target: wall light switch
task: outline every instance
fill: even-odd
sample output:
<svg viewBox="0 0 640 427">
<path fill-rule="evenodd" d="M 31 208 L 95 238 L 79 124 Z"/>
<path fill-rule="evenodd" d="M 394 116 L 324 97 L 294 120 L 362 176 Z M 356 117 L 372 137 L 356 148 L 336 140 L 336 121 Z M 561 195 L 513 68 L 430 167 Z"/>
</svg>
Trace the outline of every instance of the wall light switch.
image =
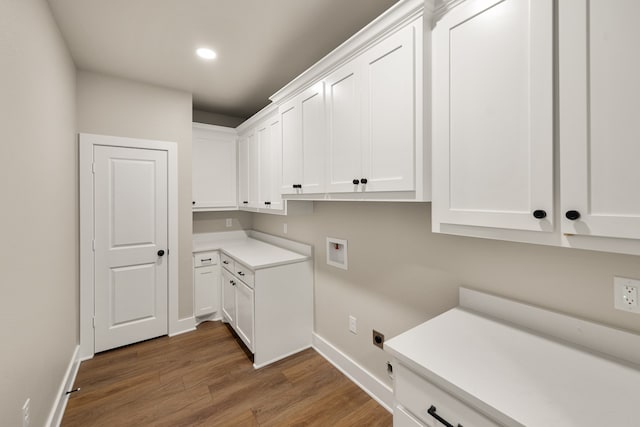
<svg viewBox="0 0 640 427">
<path fill-rule="evenodd" d="M 353 334 L 357 334 L 357 320 L 354 316 L 350 315 L 349 318 L 349 329 Z"/>
</svg>

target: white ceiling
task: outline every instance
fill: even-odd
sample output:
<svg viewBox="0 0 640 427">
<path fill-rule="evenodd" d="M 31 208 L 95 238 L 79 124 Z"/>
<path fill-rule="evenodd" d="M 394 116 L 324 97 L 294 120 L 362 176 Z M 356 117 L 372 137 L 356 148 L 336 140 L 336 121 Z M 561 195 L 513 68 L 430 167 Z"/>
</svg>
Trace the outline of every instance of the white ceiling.
<svg viewBox="0 0 640 427">
<path fill-rule="evenodd" d="M 79 68 L 183 90 L 193 93 L 194 108 L 217 113 L 248 118 L 268 103 L 268 97 L 394 4 L 398 0 L 48 0 L 55 18 Z M 219 54 L 216 60 L 206 63 L 195 56 L 194 51 L 199 46 L 209 46 Z"/>
</svg>

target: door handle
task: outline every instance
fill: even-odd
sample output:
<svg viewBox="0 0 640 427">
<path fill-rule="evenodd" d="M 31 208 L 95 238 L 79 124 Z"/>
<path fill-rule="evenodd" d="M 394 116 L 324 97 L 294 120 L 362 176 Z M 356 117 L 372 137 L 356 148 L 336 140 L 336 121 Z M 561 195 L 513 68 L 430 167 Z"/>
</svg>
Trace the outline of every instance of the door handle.
<svg viewBox="0 0 640 427">
<path fill-rule="evenodd" d="M 165 251 L 161 249 L 161 251 L 160 249 L 157 253 L 157 254 L 160 258 L 161 257 L 165 254 Z"/>
</svg>

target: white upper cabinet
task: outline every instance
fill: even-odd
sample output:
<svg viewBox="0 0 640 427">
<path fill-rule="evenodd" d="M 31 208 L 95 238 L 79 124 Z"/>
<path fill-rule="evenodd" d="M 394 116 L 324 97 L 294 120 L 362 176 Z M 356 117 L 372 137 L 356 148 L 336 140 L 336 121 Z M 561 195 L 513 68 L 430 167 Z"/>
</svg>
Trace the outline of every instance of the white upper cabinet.
<svg viewBox="0 0 640 427">
<path fill-rule="evenodd" d="M 640 27 L 637 21 L 640 14 L 640 2 L 633 0 L 610 1 L 564 0 L 559 3 L 559 44 L 561 171 L 561 217 L 563 233 L 578 235 L 640 239 L 640 95 Z"/>
<path fill-rule="evenodd" d="M 249 140 L 248 136 L 243 136 L 239 138 L 238 147 L 238 204 L 240 208 L 248 207 L 249 203 Z"/>
<path fill-rule="evenodd" d="M 422 113 L 422 19 L 417 19 L 374 45 L 356 58 L 342 66 L 325 78 L 328 133 L 327 144 L 327 193 L 349 192 L 412 191 L 416 188 L 415 177 L 417 145 L 423 144 L 421 131 Z"/>
<path fill-rule="evenodd" d="M 423 39 L 422 19 L 401 30 L 364 52 L 361 59 L 362 75 L 362 162 L 362 173 L 359 178 L 362 186 L 362 178 L 367 180 L 366 186 L 361 187 L 367 191 L 411 191 L 415 189 L 415 158 L 416 144 L 421 144 L 422 140 L 417 138 L 416 130 L 419 112 L 418 107 L 422 100 L 422 44 L 415 41 Z"/>
<path fill-rule="evenodd" d="M 283 205 L 280 193 L 280 181 L 279 177 L 281 168 L 281 154 L 280 138 L 281 128 L 280 121 L 276 113 L 266 119 L 258 125 L 257 132 L 260 155 L 259 203 L 259 207 L 274 210 L 283 210 Z"/>
<path fill-rule="evenodd" d="M 324 85 L 320 82 L 278 107 L 282 129 L 281 140 L 282 160 L 280 193 L 285 194 L 298 194 L 321 193 L 325 191 L 324 178 L 324 149 L 326 129 L 324 106 Z"/>
<path fill-rule="evenodd" d="M 342 66 L 324 79 L 326 90 L 326 104 L 328 131 L 327 146 L 327 192 L 344 192 L 357 191 L 358 185 L 352 182 L 362 177 L 361 112 L 361 101 L 360 90 L 362 70 L 358 61 L 352 61 Z"/>
<path fill-rule="evenodd" d="M 192 132 L 192 179 L 193 211 L 200 211 L 237 209 L 236 148 L 236 133 L 234 129 L 197 123 L 193 123 Z"/>
<path fill-rule="evenodd" d="M 259 189 L 259 183 L 260 171 L 259 167 L 260 163 L 259 150 L 259 138 L 254 129 L 248 136 L 248 203 L 246 206 L 250 208 L 256 208 L 260 206 Z"/>
<path fill-rule="evenodd" d="M 469 0 L 454 8 L 436 23 L 433 32 L 433 231 L 440 231 L 441 224 L 450 224 L 536 231 L 553 231 L 554 208 L 553 169 L 553 0 Z"/>
</svg>

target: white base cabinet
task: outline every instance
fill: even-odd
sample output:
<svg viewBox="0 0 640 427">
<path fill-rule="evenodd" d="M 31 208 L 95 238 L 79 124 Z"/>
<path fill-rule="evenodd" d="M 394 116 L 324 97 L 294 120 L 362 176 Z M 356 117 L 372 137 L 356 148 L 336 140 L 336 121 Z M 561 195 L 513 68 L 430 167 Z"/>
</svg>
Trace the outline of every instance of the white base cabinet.
<svg viewBox="0 0 640 427">
<path fill-rule="evenodd" d="M 288 356 L 311 346 L 313 323 L 313 274 L 312 261 L 306 261 L 260 269 L 252 271 L 237 260 L 223 254 L 222 258 L 223 272 L 223 321 L 229 323 L 247 347 L 254 355 L 254 368 L 259 368 Z"/>
<path fill-rule="evenodd" d="M 215 251 L 194 254 L 194 314 L 195 318 L 204 316 L 219 315 L 220 308 L 221 276 L 219 257 L 219 253 Z"/>
</svg>

